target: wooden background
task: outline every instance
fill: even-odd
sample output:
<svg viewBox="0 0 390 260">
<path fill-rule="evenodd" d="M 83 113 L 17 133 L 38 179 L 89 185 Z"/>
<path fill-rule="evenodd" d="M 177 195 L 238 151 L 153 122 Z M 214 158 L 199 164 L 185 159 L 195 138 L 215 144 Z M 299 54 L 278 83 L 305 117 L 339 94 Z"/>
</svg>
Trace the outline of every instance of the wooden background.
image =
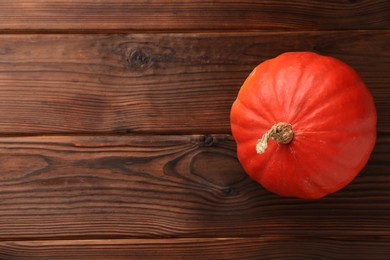
<svg viewBox="0 0 390 260">
<path fill-rule="evenodd" d="M 386 0 L 272 1 L 208 1 L 114 0 L 110 1 L 22 0 L 0 0 L 0 259 L 390 259 L 390 2 Z M 378 141 L 370 161 L 355 181 L 341 191 L 320 200 L 303 200 L 279 197 L 268 192 L 248 178 L 237 161 L 234 141 L 230 135 L 229 110 L 239 88 L 246 77 L 258 63 L 286 51 L 300 51 L 304 50 L 337 57 L 354 67 L 361 75 L 372 91 L 378 109 Z"/>
</svg>

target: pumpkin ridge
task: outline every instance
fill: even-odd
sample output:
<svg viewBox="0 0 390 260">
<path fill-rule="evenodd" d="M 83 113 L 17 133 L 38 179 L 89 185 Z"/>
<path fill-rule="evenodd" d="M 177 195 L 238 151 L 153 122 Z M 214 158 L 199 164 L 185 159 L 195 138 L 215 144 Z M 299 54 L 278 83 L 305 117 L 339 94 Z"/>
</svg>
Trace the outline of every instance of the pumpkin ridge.
<svg viewBox="0 0 390 260">
<path fill-rule="evenodd" d="M 263 77 L 264 73 L 261 73 L 260 76 L 256 75 L 252 75 L 252 71 L 250 78 L 244 81 L 245 88 L 241 88 L 239 92 L 236 100 L 240 100 L 241 104 L 243 104 L 246 108 L 251 110 L 255 115 L 259 116 L 259 114 L 262 114 L 262 118 L 264 118 L 268 123 L 272 125 L 272 123 L 276 121 L 277 117 L 277 113 L 272 109 L 273 103 L 268 101 L 263 95 L 263 88 L 269 87 L 269 81 Z M 254 71 L 269 71 L 269 66 L 270 68 L 271 61 L 265 61 L 257 66 Z M 261 100 L 261 102 L 257 102 L 257 105 L 261 105 L 261 107 L 254 107 L 249 104 L 253 103 L 254 98 L 256 100 Z M 262 111 L 266 110 L 266 113 L 259 113 L 260 109 Z"/>
<path fill-rule="evenodd" d="M 335 111 L 334 110 L 335 104 L 339 104 L 337 101 L 331 102 L 318 108 L 316 111 L 305 117 L 299 122 L 300 128 L 303 126 L 308 128 L 314 131 L 344 132 L 346 131 L 350 133 L 357 132 L 361 134 L 364 132 L 372 130 L 372 126 L 367 118 L 371 115 L 367 114 L 363 117 L 359 118 L 355 115 L 357 115 L 356 107 L 363 104 L 358 100 L 343 107 L 345 108 L 338 112 L 338 115 L 335 119 L 334 115 Z M 314 119 L 321 118 L 324 118 L 320 123 Z M 360 114 L 369 113 L 366 111 L 360 111 Z M 344 97 L 340 97 L 341 100 Z"/>
<path fill-rule="evenodd" d="M 271 167 L 271 164 L 269 163 L 265 163 L 263 164 L 262 165 L 262 170 L 257 173 L 253 173 L 252 171 L 248 171 L 248 173 L 250 173 L 251 178 L 257 181 L 262 184 L 265 188 L 274 192 L 278 194 L 280 194 L 280 192 L 276 190 L 269 186 L 265 180 L 272 179 L 270 178 L 266 178 L 267 175 L 274 174 L 269 168 Z M 277 146 L 276 149 L 269 153 L 268 154 L 266 160 L 267 162 L 271 162 L 273 161 L 275 156 L 277 156 L 277 152 L 279 148 L 279 146 Z M 288 194 L 287 194 L 283 196 L 292 196 Z M 254 156 L 256 157 L 260 156 L 258 155 Z"/>
<path fill-rule="evenodd" d="M 292 186 L 294 186 L 294 194 L 289 195 L 291 196 L 299 196 L 299 194 L 306 193 L 306 192 L 300 184 L 299 182 L 301 178 L 301 173 L 295 170 L 293 172 L 295 173 L 293 177 L 293 178 L 290 179 L 289 184 Z M 296 169 L 300 164 L 298 159 L 296 155 L 297 152 L 293 145 L 289 145 L 288 147 L 289 155 L 289 163 L 293 162 L 294 166 L 293 168 Z M 298 189 L 298 194 L 297 192 Z"/>
<path fill-rule="evenodd" d="M 249 141 L 252 141 L 255 134 L 258 134 L 259 131 L 251 130 L 248 127 L 244 128 L 238 124 L 234 124 L 235 131 L 239 131 L 240 132 L 240 136 L 241 137 L 237 138 L 236 142 L 240 144 L 244 144 Z M 243 139 L 242 136 L 245 136 Z M 234 132 L 233 135 L 234 137 Z"/>
<path fill-rule="evenodd" d="M 290 102 L 286 106 L 289 111 L 287 121 L 292 125 L 296 123 L 300 115 L 302 114 L 301 105 L 303 103 L 308 99 L 308 96 L 312 96 L 312 92 L 311 94 L 310 91 L 304 91 L 302 96 L 300 96 L 298 105 L 297 103 L 298 98 L 297 97 L 298 93 L 303 93 L 298 89 L 305 84 L 301 83 L 307 78 L 303 78 L 307 72 L 303 69 L 301 69 L 299 77 L 297 77 L 295 84 L 291 83 L 290 85 L 294 86 L 294 90 L 291 92 L 294 94 L 286 99 Z M 298 64 L 302 65 L 303 63 L 305 68 L 317 63 L 322 57 L 315 53 L 305 53 L 306 60 L 300 60 Z"/>
<path fill-rule="evenodd" d="M 351 161 L 349 161 L 344 158 L 340 158 L 339 156 L 334 156 L 329 148 L 329 144 L 326 145 L 326 149 L 321 148 L 314 144 L 310 140 L 306 140 L 306 145 L 301 142 L 296 146 L 301 148 L 297 152 L 298 157 L 297 158 L 300 162 L 304 157 L 303 161 L 306 161 L 306 158 L 310 157 L 309 163 L 301 163 L 302 176 L 318 176 L 317 178 L 321 179 L 321 176 L 327 176 L 325 179 L 329 186 L 343 187 L 354 179 L 365 163 L 361 167 L 363 155 L 362 154 L 360 160 L 354 160 L 351 165 L 346 163 Z M 314 184 L 316 184 L 324 189 L 328 189 L 327 194 L 337 191 L 342 188 L 330 190 L 319 183 L 316 178 L 311 178 Z M 325 174 L 323 165 L 332 165 L 334 169 L 331 171 L 335 173 L 330 175 Z M 312 153 L 302 152 L 308 150 L 314 150 L 321 151 L 320 154 L 311 152 Z M 355 169 L 359 168 L 359 170 L 354 174 L 352 174 L 351 169 Z M 340 179 L 340 176 L 346 176 L 342 179 Z M 344 152 L 344 157 L 346 156 Z"/>
<path fill-rule="evenodd" d="M 306 163 L 304 159 L 302 164 L 302 158 L 306 158 L 307 156 L 299 150 L 295 153 L 299 156 L 294 156 L 295 159 L 298 165 L 300 165 L 299 179 L 303 180 L 311 185 L 310 191 L 304 188 L 303 189 L 304 185 L 300 185 L 306 198 L 310 197 L 311 198 L 319 198 L 324 196 L 329 193 L 334 192 L 328 189 L 322 184 L 318 182 L 318 179 L 312 178 L 312 174 L 317 175 L 319 175 L 319 171 L 322 172 L 320 167 L 316 167 L 315 164 L 311 163 Z M 333 179 L 329 182 L 333 184 L 336 181 Z M 313 193 L 320 194 L 322 195 L 318 196 L 320 195 L 313 196 Z M 348 167 L 343 165 L 342 167 L 348 169 Z M 297 147 L 300 147 L 301 144 L 298 144 Z"/>
<path fill-rule="evenodd" d="M 298 142 L 299 146 L 305 146 L 305 149 L 308 150 L 314 150 L 321 151 L 321 159 L 326 160 L 327 160 L 330 162 L 336 163 L 336 164 L 345 168 L 349 168 L 351 166 L 350 165 L 340 162 L 345 160 L 340 160 L 340 158 L 333 155 L 331 155 L 327 153 L 325 153 L 324 149 L 319 146 L 321 145 L 313 145 L 314 142 L 307 140 L 303 141 L 303 139 L 302 138 L 298 138 L 297 137 L 296 142 Z M 327 148 L 329 148 L 330 144 L 326 144 Z M 299 154 L 299 151 L 296 152 Z M 312 145 L 309 147 L 307 146 Z M 306 145 L 305 143 L 306 141 Z"/>
<path fill-rule="evenodd" d="M 330 192 L 333 192 L 325 188 L 320 184 L 316 181 L 315 181 L 311 178 L 301 178 L 304 180 L 311 186 L 311 191 L 306 190 L 308 189 L 303 189 L 303 193 L 305 194 L 305 198 L 309 197 L 312 198 L 320 198 L 324 196 Z M 310 171 L 308 172 L 307 170 L 303 169 L 302 170 L 301 174 L 304 176 L 309 176 Z M 316 191 L 317 189 L 317 193 L 312 191 Z M 317 195 L 313 195 L 314 192 Z M 298 195 L 301 196 L 303 195 Z"/>
<path fill-rule="evenodd" d="M 295 123 L 294 118 L 295 115 L 295 119 L 299 113 L 300 112 L 296 109 L 296 105 L 295 105 L 298 93 L 300 93 L 297 91 L 297 87 L 295 87 L 294 90 L 290 91 L 292 92 L 292 96 L 291 96 L 287 99 L 288 103 L 284 106 L 286 106 L 288 110 L 287 115 L 287 120 L 290 124 L 294 124 Z M 295 83 L 290 83 L 294 86 L 299 86 L 302 79 L 304 73 L 303 70 L 301 70 L 299 76 L 297 76 L 296 81 Z"/>
<path fill-rule="evenodd" d="M 280 112 L 283 107 L 283 106 L 280 100 L 281 96 L 281 93 L 278 93 L 278 89 L 277 86 L 278 82 L 276 79 L 276 74 L 278 73 L 273 73 L 274 71 L 278 71 L 279 69 L 279 63 L 276 59 L 272 59 L 268 67 L 268 71 L 264 71 L 264 73 L 269 72 L 267 73 L 272 72 L 270 73 L 272 76 L 268 78 L 273 80 L 269 82 L 269 83 L 273 92 L 273 96 L 276 100 L 276 104 L 277 108 L 275 109 L 274 107 L 273 111 L 277 111 L 280 113 Z M 272 106 L 274 106 L 275 108 L 274 100 L 265 100 L 265 102 L 272 102 Z M 280 119 L 280 114 L 276 116 L 276 118 L 278 118 L 280 122 L 281 117 Z"/>
<path fill-rule="evenodd" d="M 275 121 L 275 119 L 273 115 L 271 118 L 266 118 L 258 114 L 258 111 L 253 108 L 249 106 L 244 102 L 242 100 L 238 99 L 239 103 L 245 108 L 251 112 L 254 118 L 259 119 L 265 120 L 264 121 L 267 125 L 271 122 Z M 259 122 L 258 120 L 255 121 Z M 269 114 L 270 116 L 272 115 L 270 114 Z"/>
<path fill-rule="evenodd" d="M 351 92 L 355 96 L 353 82 L 349 82 L 345 85 L 336 89 L 334 88 L 329 92 L 325 96 L 323 93 L 319 93 L 316 95 L 311 94 L 312 95 L 310 100 L 311 102 L 306 103 L 307 105 L 300 110 L 300 115 L 299 124 L 306 125 L 308 121 L 312 121 L 316 117 L 321 116 L 320 113 L 322 113 L 324 109 L 326 109 L 330 107 L 344 99 L 347 92 Z M 321 81 L 321 86 L 332 85 L 332 81 L 337 81 L 336 77 L 340 77 L 344 76 L 340 73 L 336 73 L 336 76 L 334 72 L 340 70 L 340 67 L 336 66 L 328 66 L 329 69 L 323 74 L 319 75 L 316 75 L 316 77 L 320 77 L 326 79 Z M 305 93 L 310 94 L 310 91 L 311 90 L 306 90 Z M 327 100 L 327 102 L 322 102 L 322 100 Z M 343 67 L 346 64 L 341 63 Z M 331 115 L 333 116 L 332 112 L 335 113 L 332 110 Z M 346 71 L 350 72 L 347 68 Z M 334 62 L 333 58 L 331 62 Z M 327 89 L 325 86 L 323 89 Z M 305 73 L 310 73 L 309 71 Z M 328 75 L 332 75 L 331 77 Z"/>
<path fill-rule="evenodd" d="M 272 77 L 274 82 L 273 86 L 274 92 L 274 96 L 278 97 L 278 103 L 280 110 L 283 115 L 280 115 L 279 121 L 284 121 L 293 124 L 294 122 L 293 117 L 298 112 L 294 105 L 296 101 L 296 97 L 299 92 L 298 89 L 300 85 L 300 82 L 304 72 L 302 68 L 303 60 L 291 60 L 289 57 L 291 53 L 281 54 L 277 59 L 273 59 L 275 64 L 274 68 L 275 72 Z M 290 72 L 290 74 L 286 73 L 289 67 L 293 67 L 298 70 L 298 75 L 297 75 L 297 71 Z M 281 82 L 280 78 L 290 77 L 287 83 L 283 79 Z M 297 76 L 291 80 L 293 73 Z M 310 55 L 315 57 L 317 55 Z M 306 57 L 307 55 L 301 55 Z"/>
<path fill-rule="evenodd" d="M 263 164 L 258 164 L 257 162 L 258 158 L 255 153 L 249 157 L 245 158 L 242 158 L 240 155 L 239 158 L 240 163 L 245 161 L 247 162 L 242 164 L 245 170 L 248 174 L 248 175 L 251 179 L 256 181 L 260 183 L 262 182 L 262 179 L 264 175 L 267 171 L 266 172 L 266 167 L 269 165 L 265 163 Z M 251 165 L 254 164 L 256 165 Z"/>
</svg>

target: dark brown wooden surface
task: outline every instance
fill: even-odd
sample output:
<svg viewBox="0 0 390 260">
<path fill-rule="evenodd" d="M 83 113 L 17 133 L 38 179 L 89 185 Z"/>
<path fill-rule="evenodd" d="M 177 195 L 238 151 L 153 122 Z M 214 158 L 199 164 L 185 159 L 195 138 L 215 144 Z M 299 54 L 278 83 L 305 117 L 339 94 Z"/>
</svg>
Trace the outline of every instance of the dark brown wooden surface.
<svg viewBox="0 0 390 260">
<path fill-rule="evenodd" d="M 390 133 L 390 93 L 388 87 L 390 80 L 390 54 L 388 47 L 390 40 L 390 30 L 376 31 L 331 32 L 257 33 L 207 33 L 95 35 L 74 34 L 66 35 L 0 35 L 0 133 L 14 134 L 19 133 L 125 133 L 230 133 L 229 116 L 230 108 L 242 83 L 256 65 L 285 51 L 314 51 L 339 58 L 354 67 L 361 75 L 373 93 L 378 111 L 378 131 Z"/>
<path fill-rule="evenodd" d="M 56 0 L 36 0 L 32 1 L 20 0 L 6 1 L 2 0 L 0 4 L 0 30 L 91 30 L 95 31 L 106 30 L 273 30 L 312 30 L 335 29 L 390 29 L 390 22 L 389 13 L 390 3 L 386 0 L 375 0 L 363 1 L 355 0 L 311 1 L 303 0 L 291 1 L 265 0 L 233 1 L 229 0 L 217 1 L 182 0 L 178 1 L 146 0 L 131 1 L 127 0 L 103 1 L 90 0 L 78 1 Z"/>
<path fill-rule="evenodd" d="M 389 259 L 390 252 L 390 2 L 385 0 L 279 1 L 133 1 L 127 0 L 105 1 L 26 0 L 0 1 L 0 259 L 380 259 Z M 304 200 L 279 197 L 270 193 L 246 176 L 237 159 L 235 143 L 230 135 L 229 110 L 237 92 L 246 77 L 258 63 L 287 51 L 312 51 L 339 58 L 355 68 L 373 93 L 378 113 L 378 141 L 368 164 L 349 186 L 320 200 Z"/>
<path fill-rule="evenodd" d="M 308 259 L 349 259 L 353 254 L 355 259 L 368 260 L 366 259 L 387 260 L 390 253 L 389 240 L 388 238 L 379 241 L 374 239 L 370 240 L 344 237 L 345 238 L 318 238 L 286 237 L 264 237 L 262 238 L 203 238 L 181 239 L 150 239 L 70 240 L 44 241 L 12 241 L 0 242 L 0 258 L 12 260 L 21 259 L 97 259 L 159 259 L 169 260 L 182 259 L 224 259 L 228 260 L 235 259 L 291 259 L 295 260 Z"/>
<path fill-rule="evenodd" d="M 235 156 L 235 143 L 230 136 L 124 136 L 0 137 L 0 208 L 0 240 L 64 239 L 150 237 L 245 237 L 279 235 L 325 236 L 349 235 L 366 236 L 390 236 L 390 153 L 390 140 L 388 136 L 381 136 L 368 165 L 354 182 L 341 191 L 320 200 L 304 200 L 280 197 L 269 193 L 247 177 Z"/>
</svg>

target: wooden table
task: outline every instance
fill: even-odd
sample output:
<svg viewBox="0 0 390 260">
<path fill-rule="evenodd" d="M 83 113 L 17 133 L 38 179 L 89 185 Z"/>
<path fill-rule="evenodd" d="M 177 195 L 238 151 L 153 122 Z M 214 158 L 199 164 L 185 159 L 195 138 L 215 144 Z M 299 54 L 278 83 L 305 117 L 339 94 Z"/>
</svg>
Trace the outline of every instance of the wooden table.
<svg viewBox="0 0 390 260">
<path fill-rule="evenodd" d="M 0 259 L 390 259 L 390 2 L 386 0 L 358 1 L 262 1 L 133 1 L 119 0 L 107 1 L 85 0 L 80 2 L 60 0 L 46 1 L 2 0 L 0 7 Z M 268 192 L 247 177 L 236 158 L 235 142 L 230 135 L 229 112 L 238 90 L 246 77 L 257 64 L 283 52 L 304 50 L 334 56 L 353 66 L 361 75 L 373 93 L 378 112 L 378 141 L 369 163 L 352 183 L 344 189 L 321 200 L 303 200 L 279 197 Z"/>
</svg>

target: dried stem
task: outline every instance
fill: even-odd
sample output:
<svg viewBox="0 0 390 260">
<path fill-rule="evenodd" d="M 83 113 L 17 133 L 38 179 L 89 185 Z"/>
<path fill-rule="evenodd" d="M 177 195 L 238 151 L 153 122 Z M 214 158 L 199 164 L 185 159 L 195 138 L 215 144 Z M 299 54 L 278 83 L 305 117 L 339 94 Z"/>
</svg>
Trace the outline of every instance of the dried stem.
<svg viewBox="0 0 390 260">
<path fill-rule="evenodd" d="M 290 124 L 285 122 L 280 122 L 278 123 L 273 125 L 271 129 L 263 135 L 261 139 L 258 140 L 256 146 L 256 150 L 258 154 L 263 154 L 267 148 L 268 146 L 268 142 L 271 137 L 276 141 L 283 144 L 287 144 L 291 142 L 294 136 L 294 133 Z"/>
</svg>

